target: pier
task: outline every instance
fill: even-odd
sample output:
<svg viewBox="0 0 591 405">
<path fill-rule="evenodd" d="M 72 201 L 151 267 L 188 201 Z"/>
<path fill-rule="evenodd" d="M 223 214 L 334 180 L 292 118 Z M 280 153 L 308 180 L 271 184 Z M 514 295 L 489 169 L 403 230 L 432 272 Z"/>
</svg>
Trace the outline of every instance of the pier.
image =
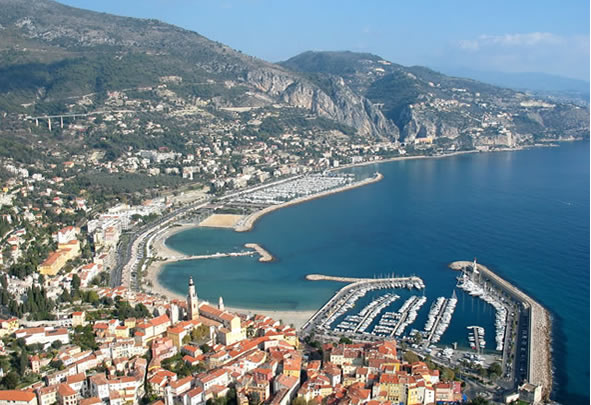
<svg viewBox="0 0 591 405">
<path fill-rule="evenodd" d="M 338 276 L 334 276 L 318 274 L 308 274 L 305 278 L 310 281 L 331 281 L 347 283 L 368 282 L 377 281 L 396 280 L 396 283 L 403 284 L 413 284 L 415 288 L 420 289 L 424 288 L 424 284 L 422 280 L 418 277 L 413 276 L 407 277 L 401 277 L 373 278 L 344 277 Z"/>
<path fill-rule="evenodd" d="M 516 301 L 521 303 L 525 312 L 529 315 L 527 323 L 528 349 L 527 347 L 528 358 L 527 361 L 527 379 L 529 383 L 542 386 L 545 398 L 548 398 L 551 391 L 552 385 L 550 344 L 550 320 L 548 312 L 536 301 L 513 285 L 496 274 L 485 266 L 467 261 L 456 261 L 449 265 L 450 269 L 464 271 L 467 269 L 476 269 L 486 281 Z M 503 358 L 509 357 L 504 354 Z"/>
<path fill-rule="evenodd" d="M 230 257 L 235 257 L 255 255 L 255 251 L 249 251 L 247 252 L 238 252 L 222 253 L 220 252 L 212 254 L 202 255 L 180 256 L 172 256 L 164 259 L 165 262 L 174 262 L 190 260 L 201 260 L 217 258 Z"/>
</svg>

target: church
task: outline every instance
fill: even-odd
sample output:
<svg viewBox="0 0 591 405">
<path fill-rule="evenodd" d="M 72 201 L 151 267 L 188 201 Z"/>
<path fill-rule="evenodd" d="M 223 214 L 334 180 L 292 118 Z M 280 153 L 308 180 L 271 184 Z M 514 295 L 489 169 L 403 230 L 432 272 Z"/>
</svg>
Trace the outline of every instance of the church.
<svg viewBox="0 0 591 405">
<path fill-rule="evenodd" d="M 230 345 L 246 338 L 246 332 L 241 325 L 241 318 L 225 310 L 221 296 L 217 308 L 208 304 L 207 302 L 199 302 L 195 286 L 191 276 L 188 283 L 187 306 L 187 321 L 196 321 L 211 327 L 215 330 L 215 334 L 216 342 L 225 345 Z"/>
</svg>

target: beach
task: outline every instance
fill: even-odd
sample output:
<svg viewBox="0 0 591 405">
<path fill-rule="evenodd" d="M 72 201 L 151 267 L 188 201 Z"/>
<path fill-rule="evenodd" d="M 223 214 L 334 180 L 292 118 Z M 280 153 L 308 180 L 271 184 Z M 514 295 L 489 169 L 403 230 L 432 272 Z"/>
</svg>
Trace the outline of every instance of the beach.
<svg viewBox="0 0 591 405">
<path fill-rule="evenodd" d="M 257 314 L 265 315 L 277 320 L 282 320 L 284 324 L 292 325 L 296 328 L 300 328 L 316 311 L 287 311 L 259 310 L 246 308 L 230 307 L 225 307 L 228 311 L 250 315 Z M 150 265 L 143 276 L 143 280 L 151 282 L 151 286 L 146 286 L 146 289 L 150 291 L 155 295 L 164 296 L 170 299 L 186 300 L 186 296 L 172 291 L 163 286 L 158 280 L 158 276 L 166 262 L 159 260 L 155 260 Z M 165 243 L 166 239 L 177 233 L 197 227 L 197 225 L 191 224 L 184 224 L 179 226 L 173 226 L 156 236 L 152 244 L 155 257 L 168 257 L 182 255 L 182 253 L 168 247 Z M 197 295 L 199 286 L 197 282 Z"/>
</svg>

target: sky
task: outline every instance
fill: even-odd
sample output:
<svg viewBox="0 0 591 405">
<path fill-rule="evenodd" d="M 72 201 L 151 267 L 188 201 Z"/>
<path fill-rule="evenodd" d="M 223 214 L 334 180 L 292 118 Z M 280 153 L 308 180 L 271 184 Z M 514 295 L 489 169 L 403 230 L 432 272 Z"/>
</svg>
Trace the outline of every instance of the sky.
<svg viewBox="0 0 591 405">
<path fill-rule="evenodd" d="M 393 62 L 405 65 L 422 65 L 441 70 L 466 69 L 496 72 L 542 72 L 589 81 L 589 54 L 590 9 L 588 0 L 547 1 L 543 0 L 480 1 L 476 0 L 409 0 L 357 1 L 341 0 L 104 0 L 58 0 L 62 3 L 91 10 L 133 17 L 153 18 L 197 32 L 213 40 L 221 42 L 245 53 L 273 62 L 285 60 L 307 50 L 347 50 L 373 53 Z"/>
</svg>

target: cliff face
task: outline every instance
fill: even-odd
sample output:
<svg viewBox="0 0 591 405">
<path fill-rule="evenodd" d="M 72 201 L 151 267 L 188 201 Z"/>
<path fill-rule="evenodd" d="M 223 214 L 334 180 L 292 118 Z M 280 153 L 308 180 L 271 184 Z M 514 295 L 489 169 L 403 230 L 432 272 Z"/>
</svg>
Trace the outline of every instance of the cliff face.
<svg viewBox="0 0 591 405">
<path fill-rule="evenodd" d="M 499 145 L 512 146 L 531 143 L 543 139 L 589 138 L 589 109 L 568 103 L 558 103 L 530 96 L 524 93 L 494 86 L 472 80 L 446 76 L 423 67 L 406 67 L 392 63 L 374 55 L 348 52 L 306 52 L 280 64 L 290 69 L 309 74 L 337 75 L 343 79 L 343 83 L 356 94 L 367 99 L 370 105 L 385 117 L 387 125 L 395 126 L 398 130 L 400 140 L 408 144 L 430 144 L 451 145 L 467 147 Z"/>
<path fill-rule="evenodd" d="M 399 134 L 397 127 L 391 124 L 377 108 L 366 98 L 357 94 L 345 84 L 342 78 L 336 77 L 327 77 L 329 89 L 325 90 L 303 77 L 298 77 L 281 69 L 270 69 L 259 69 L 248 71 L 246 77 L 246 83 L 254 86 L 257 90 L 266 94 L 283 103 L 306 110 L 313 114 L 339 122 L 357 129 L 358 135 L 363 137 L 396 140 Z"/>
</svg>

